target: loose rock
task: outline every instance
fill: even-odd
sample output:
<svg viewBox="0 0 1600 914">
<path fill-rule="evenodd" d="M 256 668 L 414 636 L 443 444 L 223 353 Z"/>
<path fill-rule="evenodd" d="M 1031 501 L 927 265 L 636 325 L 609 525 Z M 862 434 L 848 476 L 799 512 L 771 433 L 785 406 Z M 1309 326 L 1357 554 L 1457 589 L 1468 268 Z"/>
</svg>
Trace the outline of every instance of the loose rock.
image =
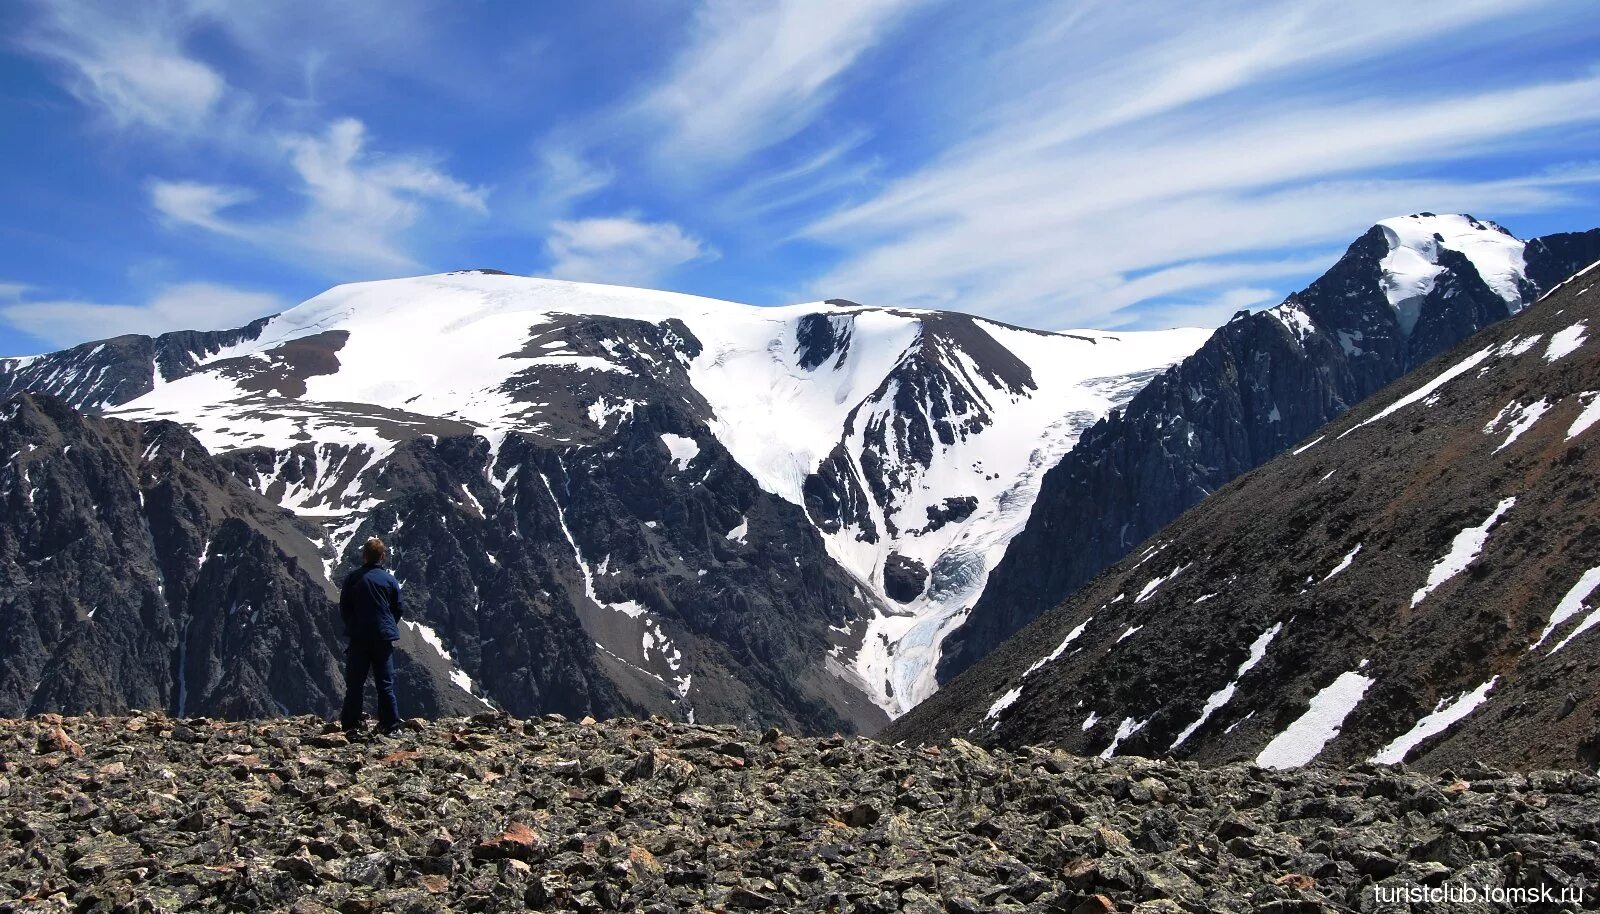
<svg viewBox="0 0 1600 914">
<path fill-rule="evenodd" d="M 1375 893 L 1412 887 L 1541 888 L 1593 901 L 1600 897 L 1600 783 L 1586 774 L 1471 772 L 1433 776 L 1379 766 L 1347 771 L 1313 767 L 1294 772 L 1123 758 L 1111 763 L 1042 750 L 986 750 L 958 740 L 938 750 L 896 747 L 861 738 L 816 739 L 652 720 L 570 722 L 556 716 L 524 722 L 487 714 L 429 722 L 402 740 L 347 741 L 312 718 L 240 723 L 155 717 L 0 720 L 0 785 L 9 792 L 0 817 L 0 914 L 69 910 L 369 912 L 446 910 L 1001 912 L 1371 912 L 1387 910 Z"/>
</svg>

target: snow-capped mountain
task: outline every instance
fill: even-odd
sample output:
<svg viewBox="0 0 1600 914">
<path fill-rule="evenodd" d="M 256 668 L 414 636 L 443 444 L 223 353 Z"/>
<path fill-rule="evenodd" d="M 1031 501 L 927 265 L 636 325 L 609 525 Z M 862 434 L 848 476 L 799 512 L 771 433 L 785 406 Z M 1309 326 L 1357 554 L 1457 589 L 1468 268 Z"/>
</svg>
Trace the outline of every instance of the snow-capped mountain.
<svg viewBox="0 0 1600 914">
<path fill-rule="evenodd" d="M 954 313 L 866 307 L 843 301 L 765 309 L 683 295 L 474 272 L 341 286 L 284 313 L 230 333 L 124 338 L 30 359 L 0 360 L 0 386 L 57 394 L 114 422 L 179 423 L 238 480 L 318 529 L 321 578 L 337 580 L 358 538 L 378 532 L 396 545 L 395 567 L 417 607 L 415 634 L 464 693 L 526 713 L 547 708 L 642 711 L 823 729 L 875 727 L 931 690 L 939 638 L 980 593 L 987 570 L 1025 520 L 1041 477 L 1085 428 L 1203 340 L 1204 331 L 1040 333 Z M 540 670 L 524 617 L 548 628 L 536 641 L 563 646 L 559 665 L 595 688 L 574 684 L 569 702 Z M 16 458 L 9 472 L 35 474 L 52 453 L 42 441 Z"/>
<path fill-rule="evenodd" d="M 1199 350 L 1154 379 L 1122 409 L 1088 430 L 1045 477 L 1025 530 L 1012 540 L 980 599 L 946 640 L 939 673 L 942 682 L 957 675 L 1039 615 L 1067 598 L 1168 523 L 1239 475 L 1260 466 L 1401 376 L 1483 328 L 1517 313 L 1542 293 L 1600 257 L 1600 230 L 1519 241 L 1498 225 L 1469 216 L 1422 214 L 1383 220 L 1358 239 L 1326 274 L 1269 311 L 1240 315 L 1213 334 Z"/>
<path fill-rule="evenodd" d="M 1593 265 L 1517 316 L 1471 337 L 1260 468 L 1210 496 L 1067 601 L 1031 624 L 885 732 L 884 738 L 920 740 L 960 734 L 1013 745 L 1053 742 L 1081 755 L 1174 755 L 1210 762 L 1241 759 L 1280 769 L 1312 762 L 1403 762 L 1431 767 L 1593 768 L 1600 763 L 1600 516 L 1594 490 L 1600 471 L 1600 264 Z M 1394 283 L 1396 309 L 1452 279 L 1421 266 Z M 1510 273 L 1495 295 L 1515 290 Z"/>
<path fill-rule="evenodd" d="M 200 454 L 248 490 L 204 498 L 206 518 L 278 513 L 297 521 L 251 555 L 281 554 L 326 589 L 342 576 L 361 537 L 385 535 L 416 614 L 407 630 L 418 706 L 490 702 L 520 713 L 654 713 L 811 730 L 874 730 L 936 690 L 935 670 L 958 670 L 1227 480 L 1267 460 L 1432 354 L 1505 315 L 1600 252 L 1600 232 L 1522 241 L 1471 217 L 1421 215 L 1374 226 L 1327 275 L 1277 309 L 1205 331 L 1039 333 L 957 313 L 863 306 L 842 300 L 765 309 L 690 296 L 473 271 L 337 287 L 291 310 L 232 331 L 119 338 L 33 358 L 0 360 L 0 394 L 39 390 L 93 414 L 70 453 L 62 420 L 16 427 L 0 484 L 14 541 L 0 599 L 31 606 L 36 626 L 5 651 L 40 655 L 11 673 L 9 709 L 116 708 L 116 687 L 75 691 L 83 666 L 62 644 L 140 644 L 141 671 L 166 652 L 166 684 L 197 713 L 220 713 L 222 672 L 265 615 L 238 613 L 286 587 L 265 577 L 227 597 L 201 588 L 177 601 L 163 585 L 143 595 L 145 629 L 111 631 L 116 615 L 90 614 L 98 598 L 51 565 L 113 483 L 78 462 L 118 466 L 152 532 L 174 526 L 148 513 L 162 451 L 129 456 L 89 442 L 170 434 L 176 422 L 192 437 L 179 453 Z M 286 688 L 290 674 L 252 653 L 249 706 L 319 711 L 330 686 Z M 205 558 L 206 523 L 187 522 L 183 538 L 148 533 L 152 581 L 187 575 L 168 563 L 180 540 Z"/>
</svg>

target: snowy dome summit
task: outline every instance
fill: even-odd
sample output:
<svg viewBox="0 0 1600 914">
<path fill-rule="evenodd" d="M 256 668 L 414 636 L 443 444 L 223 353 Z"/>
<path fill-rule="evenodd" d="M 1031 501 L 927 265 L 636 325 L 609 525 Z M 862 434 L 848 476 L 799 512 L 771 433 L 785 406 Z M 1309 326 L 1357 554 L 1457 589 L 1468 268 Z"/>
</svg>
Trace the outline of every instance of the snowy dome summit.
<svg viewBox="0 0 1600 914">
<path fill-rule="evenodd" d="M 687 404 L 702 427 L 766 490 L 806 510 L 836 561 L 857 580 L 872 623 L 853 629 L 833 653 L 836 666 L 880 706 L 897 713 L 931 691 L 939 640 L 952 621 L 978 596 L 989 569 L 1027 517 L 1041 476 L 1088 426 L 1131 395 L 1147 377 L 1192 352 L 1208 334 L 1198 329 L 1127 333 L 1031 331 L 963 314 L 829 302 L 766 308 L 673 293 L 480 272 L 462 272 L 339 286 L 269 320 L 255 337 L 206 355 L 193 370 L 111 411 L 120 418 L 179 420 L 216 453 L 258 448 L 274 453 L 257 485 L 285 506 L 344 532 L 382 496 L 374 480 L 397 445 L 420 436 L 481 435 L 497 450 L 508 434 L 529 436 L 548 446 L 602 446 L 652 403 Z M 316 454 L 311 473 L 287 454 L 308 444 Z M 891 599 L 885 578 L 892 563 L 903 582 Z"/>
</svg>

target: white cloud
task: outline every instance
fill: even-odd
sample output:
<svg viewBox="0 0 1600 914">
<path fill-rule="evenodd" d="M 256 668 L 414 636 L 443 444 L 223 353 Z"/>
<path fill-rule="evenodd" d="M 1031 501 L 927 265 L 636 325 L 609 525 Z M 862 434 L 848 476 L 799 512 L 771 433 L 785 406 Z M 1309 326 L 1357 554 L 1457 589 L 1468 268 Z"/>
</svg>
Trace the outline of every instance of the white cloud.
<svg viewBox="0 0 1600 914">
<path fill-rule="evenodd" d="M 66 346 L 85 341 L 135 333 L 151 335 L 179 329 L 230 329 L 283 310 L 284 302 L 276 295 L 205 282 L 193 282 L 166 286 L 143 305 L 107 304 L 76 300 L 38 300 L 0 306 L 0 317 L 19 329 L 53 345 Z"/>
<path fill-rule="evenodd" d="M 541 200 L 546 207 L 559 208 L 592 194 L 612 184 L 616 176 L 613 169 L 590 161 L 573 149 L 558 145 L 548 145 L 538 150 L 539 174 L 542 187 Z"/>
<path fill-rule="evenodd" d="M 551 259 L 549 274 L 556 278 L 627 285 L 648 286 L 656 283 L 672 269 L 689 262 L 714 256 L 700 241 L 671 222 L 644 222 L 631 217 L 613 217 L 553 222 L 546 250 Z"/>
<path fill-rule="evenodd" d="M 1284 296 L 1280 290 L 1262 287 L 1236 286 L 1195 301 L 1161 302 L 1141 310 L 1138 322 L 1143 327 L 1219 327 L 1240 310 L 1253 310 L 1278 304 Z"/>
<path fill-rule="evenodd" d="M 174 224 L 191 224 L 225 234 L 239 234 L 239 230 L 221 216 L 222 210 L 247 202 L 255 195 L 246 189 L 180 181 L 151 181 L 148 187 L 152 203 L 165 219 Z"/>
<path fill-rule="evenodd" d="M 477 215 L 487 214 L 487 189 L 468 185 L 448 175 L 427 157 L 403 154 L 381 155 L 368 151 L 365 125 L 352 118 L 335 121 L 322 135 L 292 135 L 281 142 L 306 204 L 300 213 L 290 218 L 231 218 L 224 212 L 252 199 L 253 195 L 244 189 L 182 181 L 152 181 L 149 186 L 151 202 L 165 222 L 175 226 L 191 225 L 250 243 L 282 257 L 316 262 L 345 273 L 354 268 L 414 269 L 418 263 L 405 249 L 405 237 L 426 214 L 429 204 L 442 204 Z"/>
<path fill-rule="evenodd" d="M 575 203 L 612 185 L 618 176 L 609 165 L 592 160 L 576 146 L 561 140 L 546 138 L 533 148 L 528 167 L 509 185 L 496 188 L 496 218 L 516 231 L 545 233 L 553 220 L 571 217 Z"/>
<path fill-rule="evenodd" d="M 812 122 L 830 99 L 838 78 L 866 51 L 875 45 L 919 0 L 786 0 L 754 5 L 736 0 L 704 0 L 699 9 L 690 43 L 680 53 L 664 82 L 644 97 L 635 112 L 660 123 L 666 129 L 658 155 L 668 164 L 726 163 L 785 140 Z"/>
<path fill-rule="evenodd" d="M 968 137 L 923 167 L 812 223 L 806 234 L 844 250 L 845 257 L 812 284 L 812 293 L 868 301 L 952 305 L 1046 326 L 1149 324 L 1173 315 L 1218 313 L 1240 300 L 1227 291 L 1237 285 L 1256 297 L 1306 264 L 1303 251 L 1345 244 L 1379 218 L 1417 210 L 1473 210 L 1501 217 L 1571 202 L 1572 189 L 1595 178 L 1581 171 L 1496 180 L 1442 180 L 1420 175 L 1442 163 L 1540 147 L 1554 129 L 1600 121 L 1600 76 L 1509 86 L 1491 79 L 1477 92 L 1451 81 L 1375 96 L 1360 70 L 1381 55 L 1387 63 L 1421 58 L 1426 45 L 1500 16 L 1493 29 L 1524 27 L 1534 1 L 1421 7 L 1403 16 L 1375 0 L 1344 3 L 1220 4 L 1157 16 L 1147 3 L 1070 8 L 1054 26 L 1038 23 L 985 60 L 1004 97 L 951 98 L 951 132 Z M 1191 304 L 1133 314 L 1127 310 L 1165 295 Z"/>
<path fill-rule="evenodd" d="M 66 87 L 80 102 L 99 112 L 117 127 L 139 127 L 176 135 L 190 135 L 215 128 L 230 90 L 223 76 L 212 67 L 185 52 L 184 45 L 196 22 L 184 6 L 165 3 L 109 4 L 64 1 L 39 4 L 39 17 L 19 38 L 20 46 L 63 67 Z"/>
</svg>

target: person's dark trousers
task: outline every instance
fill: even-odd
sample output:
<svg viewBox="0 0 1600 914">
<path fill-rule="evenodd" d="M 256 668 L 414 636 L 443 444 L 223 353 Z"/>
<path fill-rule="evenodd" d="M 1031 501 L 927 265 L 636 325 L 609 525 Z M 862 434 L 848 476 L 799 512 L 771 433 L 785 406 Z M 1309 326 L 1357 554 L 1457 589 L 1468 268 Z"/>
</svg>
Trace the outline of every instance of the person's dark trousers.
<svg viewBox="0 0 1600 914">
<path fill-rule="evenodd" d="M 395 683 L 395 669 L 392 642 L 382 639 L 353 639 L 347 649 L 346 680 L 347 690 L 341 717 L 342 727 L 348 731 L 356 730 L 362 722 L 366 678 L 370 671 L 376 688 L 378 703 L 378 723 L 381 731 L 388 731 L 399 725 L 399 714 Z"/>
</svg>

